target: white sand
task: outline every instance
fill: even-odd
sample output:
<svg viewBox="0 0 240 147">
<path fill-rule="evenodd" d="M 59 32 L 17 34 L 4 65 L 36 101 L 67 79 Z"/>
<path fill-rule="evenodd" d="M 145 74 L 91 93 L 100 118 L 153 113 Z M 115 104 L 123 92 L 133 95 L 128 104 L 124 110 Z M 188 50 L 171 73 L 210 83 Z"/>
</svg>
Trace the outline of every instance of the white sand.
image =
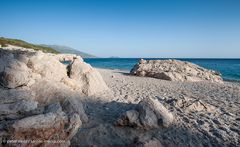
<svg viewBox="0 0 240 147">
<path fill-rule="evenodd" d="M 230 145 L 237 146 L 240 142 L 240 88 L 239 84 L 226 82 L 223 84 L 219 84 L 203 82 L 198 82 L 194 83 L 188 82 L 175 82 L 145 77 L 138 77 L 129 75 L 128 72 L 117 70 L 98 69 L 111 91 L 105 93 L 98 97 L 87 98 L 86 109 L 87 112 L 90 117 L 90 122 L 73 138 L 73 143 L 77 145 L 89 145 L 89 143 L 99 146 L 113 146 L 117 145 L 122 146 L 131 146 L 135 138 L 143 137 L 151 138 L 153 137 L 158 139 L 163 145 L 184 146 L 191 145 L 196 146 L 206 145 L 204 146 L 217 145 Z M 132 108 L 141 100 L 149 97 L 154 97 L 159 99 L 163 104 L 167 108 L 174 114 L 175 120 L 173 127 L 167 129 L 163 128 L 150 131 L 138 130 L 134 128 L 122 127 L 118 127 L 114 126 L 114 121 L 124 112 Z"/>
</svg>

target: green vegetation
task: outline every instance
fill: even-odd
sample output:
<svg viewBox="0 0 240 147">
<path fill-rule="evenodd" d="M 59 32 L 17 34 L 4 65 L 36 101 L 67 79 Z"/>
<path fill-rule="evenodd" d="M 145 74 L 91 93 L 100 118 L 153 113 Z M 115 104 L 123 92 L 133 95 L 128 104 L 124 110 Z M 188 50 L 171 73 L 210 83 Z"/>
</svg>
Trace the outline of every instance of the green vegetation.
<svg viewBox="0 0 240 147">
<path fill-rule="evenodd" d="M 2 47 L 6 47 L 8 45 L 12 45 L 21 47 L 26 48 L 30 48 L 36 50 L 40 50 L 44 52 L 51 53 L 60 53 L 54 49 L 50 47 L 40 46 L 42 45 L 36 45 L 29 43 L 26 42 L 21 40 L 16 39 L 12 39 L 1 37 L 0 38 L 0 44 Z"/>
<path fill-rule="evenodd" d="M 96 56 L 83 52 L 82 52 L 78 50 L 67 46 L 53 45 L 47 45 L 41 44 L 41 46 L 49 47 L 54 49 L 60 52 L 60 53 L 73 54 L 79 55 L 83 58 L 97 58 Z"/>
</svg>

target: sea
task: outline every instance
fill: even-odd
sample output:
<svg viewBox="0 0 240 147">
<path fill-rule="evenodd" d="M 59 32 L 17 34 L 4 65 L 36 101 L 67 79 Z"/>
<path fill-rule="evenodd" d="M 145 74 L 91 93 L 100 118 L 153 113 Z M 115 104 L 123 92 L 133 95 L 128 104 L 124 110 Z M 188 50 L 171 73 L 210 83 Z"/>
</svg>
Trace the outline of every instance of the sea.
<svg viewBox="0 0 240 147">
<path fill-rule="evenodd" d="M 208 69 L 211 69 L 217 71 L 221 73 L 223 78 L 225 81 L 229 81 L 240 82 L 240 59 L 197 59 L 186 58 L 182 59 L 176 59 L 178 60 L 191 62 Z M 117 69 L 126 71 L 130 71 L 132 67 L 136 64 L 137 64 L 140 59 L 141 58 L 85 58 L 84 61 L 92 65 L 93 67 L 111 69 Z M 154 59 L 154 60 L 158 59 L 162 60 L 168 58 L 145 58 L 143 59 L 149 60 Z"/>
</svg>

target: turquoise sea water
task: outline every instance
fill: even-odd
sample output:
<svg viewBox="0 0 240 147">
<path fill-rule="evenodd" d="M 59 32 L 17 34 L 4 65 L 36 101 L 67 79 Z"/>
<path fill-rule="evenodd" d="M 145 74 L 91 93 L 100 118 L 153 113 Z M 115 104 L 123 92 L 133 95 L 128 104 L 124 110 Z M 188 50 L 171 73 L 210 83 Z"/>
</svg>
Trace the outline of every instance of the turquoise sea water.
<svg viewBox="0 0 240 147">
<path fill-rule="evenodd" d="M 188 61 L 197 64 L 205 68 L 215 70 L 220 72 L 225 80 L 233 81 L 237 81 L 240 82 L 240 59 L 179 59 L 177 60 Z M 112 69 L 118 69 L 130 71 L 133 66 L 141 59 L 137 58 L 85 58 L 84 61 L 90 64 L 94 67 Z M 147 59 L 147 60 L 152 58 L 144 58 Z M 162 58 L 157 58 L 160 59 L 164 59 Z"/>
</svg>

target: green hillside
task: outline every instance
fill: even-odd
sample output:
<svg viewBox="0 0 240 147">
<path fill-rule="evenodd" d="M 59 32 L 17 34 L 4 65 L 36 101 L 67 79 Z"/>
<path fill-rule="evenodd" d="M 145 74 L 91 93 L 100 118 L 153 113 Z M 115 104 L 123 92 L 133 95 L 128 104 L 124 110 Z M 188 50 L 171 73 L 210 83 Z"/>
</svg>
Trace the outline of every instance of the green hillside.
<svg viewBox="0 0 240 147">
<path fill-rule="evenodd" d="M 42 45 L 36 45 L 20 40 L 16 39 L 12 39 L 1 37 L 0 38 L 0 44 L 2 47 L 6 47 L 8 44 L 11 45 L 22 47 L 27 48 L 31 48 L 35 50 L 40 50 L 44 52 L 53 53 L 60 53 L 54 49 L 50 47 L 40 46 Z"/>
<path fill-rule="evenodd" d="M 54 49 L 60 52 L 60 53 L 64 53 L 73 54 L 79 55 L 83 58 L 97 58 L 97 57 L 88 53 L 83 52 L 78 50 L 71 47 L 59 45 L 49 45 L 41 44 L 41 46 L 49 47 Z"/>
</svg>

